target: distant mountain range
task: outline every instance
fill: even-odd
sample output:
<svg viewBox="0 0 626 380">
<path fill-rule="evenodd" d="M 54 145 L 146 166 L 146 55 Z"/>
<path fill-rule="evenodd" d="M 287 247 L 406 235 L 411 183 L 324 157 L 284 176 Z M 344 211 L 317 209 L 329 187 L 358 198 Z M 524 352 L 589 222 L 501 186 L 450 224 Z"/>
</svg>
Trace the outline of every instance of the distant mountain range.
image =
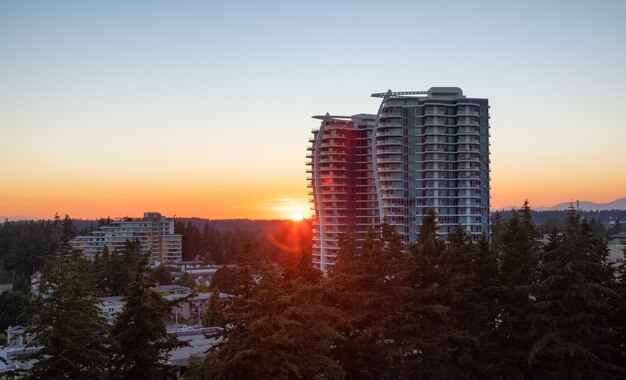
<svg viewBox="0 0 626 380">
<path fill-rule="evenodd" d="M 574 202 L 574 206 L 583 211 L 596 211 L 619 210 L 626 210 L 626 197 L 605 203 L 597 203 L 590 201 L 584 201 Z M 531 207 L 536 211 L 550 211 L 565 210 L 569 209 L 571 202 L 565 202 L 549 207 L 545 206 Z M 40 218 L 36 218 L 27 216 L 4 216 L 0 215 L 0 223 L 8 219 L 9 221 L 26 220 L 37 220 Z M 506 207 L 499 208 L 496 210 L 509 210 L 520 206 L 508 206 Z M 180 218 L 178 219 L 190 220 L 197 219 L 199 218 Z M 234 220 L 232 221 L 244 223 L 244 220 Z M 228 222 L 231 220 L 223 220 Z"/>
<path fill-rule="evenodd" d="M 605 203 L 597 203 L 590 201 L 580 201 L 578 202 L 574 201 L 574 207 L 582 211 L 595 211 L 618 210 L 626 210 L 626 197 L 609 202 Z M 544 206 L 532 207 L 536 211 L 548 211 L 567 210 L 571 206 L 572 202 L 564 202 L 550 207 Z M 498 210 L 508 210 L 512 208 L 517 208 L 517 206 L 509 206 L 507 207 L 501 208 Z"/>
</svg>

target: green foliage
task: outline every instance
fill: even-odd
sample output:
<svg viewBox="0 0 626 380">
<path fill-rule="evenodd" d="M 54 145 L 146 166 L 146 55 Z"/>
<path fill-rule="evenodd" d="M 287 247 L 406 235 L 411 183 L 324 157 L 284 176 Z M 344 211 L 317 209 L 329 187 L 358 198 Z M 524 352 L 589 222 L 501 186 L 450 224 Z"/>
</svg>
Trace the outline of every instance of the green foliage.
<svg viewBox="0 0 626 380">
<path fill-rule="evenodd" d="M 333 354 L 346 372 L 347 378 L 354 379 L 364 379 L 385 378 L 397 363 L 394 359 L 399 349 L 394 336 L 402 303 L 402 298 L 406 291 L 404 273 L 408 258 L 403 252 L 400 238 L 392 226 L 385 223 L 381 227 L 380 235 L 371 229 L 360 253 L 356 253 L 353 239 L 349 236 L 343 241 L 336 266 L 328 283 L 327 303 L 341 312 L 338 327 L 342 339 L 335 342 Z"/>
<path fill-rule="evenodd" d="M 140 243 L 136 240 L 130 240 L 126 242 L 124 251 L 120 253 L 116 251 L 109 253 L 108 247 L 105 247 L 102 256 L 95 257 L 91 268 L 91 272 L 96 280 L 96 283 L 102 295 L 115 296 L 125 295 L 128 287 L 133 278 L 133 272 L 141 258 L 140 255 Z"/>
<path fill-rule="evenodd" d="M 28 296 L 31 292 L 31 285 L 30 278 L 23 274 L 21 274 L 21 275 L 17 277 L 13 284 L 13 286 L 12 291 L 16 292 L 20 292 Z"/>
<path fill-rule="evenodd" d="M 27 295 L 19 291 L 10 291 L 6 292 L 0 293 L 0 332 L 4 332 L 9 326 L 25 325 L 28 320 L 28 316 L 25 314 L 30 305 L 30 299 Z"/>
<path fill-rule="evenodd" d="M 448 286 L 444 258 L 444 244 L 438 237 L 437 217 L 433 209 L 428 209 L 420 227 L 417 242 L 410 250 L 411 256 L 410 270 L 408 274 L 408 283 L 410 287 L 410 291 L 404 304 L 403 319 L 399 324 L 400 338 L 403 342 L 402 358 L 405 378 L 430 378 L 435 379 L 450 378 L 457 375 L 455 366 L 452 362 L 452 345 L 450 344 L 453 334 L 449 314 L 450 306 L 446 304 L 443 296 Z"/>
<path fill-rule="evenodd" d="M 474 348 L 475 356 L 479 358 L 476 364 L 477 378 L 495 378 L 499 368 L 498 363 L 500 353 L 496 338 L 497 320 L 500 314 L 498 302 L 499 284 L 497 256 L 491 246 L 487 238 L 484 234 L 476 244 L 474 255 L 471 265 L 474 276 L 475 301 L 477 315 L 473 315 L 473 328 L 476 344 Z"/>
<path fill-rule="evenodd" d="M 172 268 L 162 265 L 160 265 L 150 270 L 149 275 L 154 281 L 160 285 L 172 285 L 173 281 L 171 274 Z"/>
<path fill-rule="evenodd" d="M 220 230 L 214 220 L 200 231 L 191 223 L 177 223 L 177 230 L 183 228 L 187 251 L 235 265 L 221 267 L 212 278 L 210 303 L 202 325 L 224 327 L 214 335 L 218 343 L 204 356 L 190 359 L 186 379 L 442 379 L 619 378 L 626 363 L 626 269 L 623 264 L 615 273 L 607 263 L 607 248 L 602 225 L 595 220 L 584 221 L 574 212 L 553 232 L 546 244 L 541 244 L 527 201 L 521 209 L 512 211 L 506 221 L 497 214 L 493 218 L 491 240 L 484 236 L 476 242 L 460 227 L 449 233 L 446 243 L 439 239 L 436 213 L 429 209 L 423 219 L 416 242 L 407 252 L 394 228 L 386 223 L 371 231 L 360 247 L 349 234 L 343 237 L 335 269 L 325 277 L 311 265 L 311 254 L 270 246 L 281 242 L 266 229 L 249 229 L 244 222 L 232 222 L 230 231 Z M 41 267 L 50 247 L 61 246 L 60 256 L 50 256 L 40 302 L 38 343 L 45 346 L 32 377 L 113 378 L 174 378 L 173 369 L 166 365 L 168 352 L 182 344 L 165 332 L 164 320 L 173 305 L 150 290 L 154 277 L 169 274 L 164 266 L 147 275 L 147 257 L 140 257 L 138 242 L 130 241 L 123 252 L 104 252 L 90 264 L 60 241 L 72 235 L 70 218 L 57 218 L 52 223 L 0 223 L 0 274 L 16 274 L 14 291 L 0 295 L 0 325 L 27 324 L 34 312 L 28 297 L 27 274 Z M 91 280 L 98 284 L 101 295 L 125 295 L 126 307 L 116 322 L 109 342 L 97 311 Z M 304 241 L 302 231 L 278 228 L 279 234 Z M 176 283 L 189 286 L 192 279 L 184 275 Z M 234 295 L 220 302 L 219 291 Z M 268 265 L 268 257 L 281 265 Z M 53 310 L 54 302 L 63 306 Z"/>
<path fill-rule="evenodd" d="M 96 379 L 105 378 L 105 372 L 108 366 L 108 358 L 105 351 L 109 344 L 107 338 L 108 327 L 100 313 L 99 301 L 95 295 L 95 290 L 89 272 L 89 263 L 80 252 L 71 250 L 67 244 L 61 244 L 58 255 L 53 258 L 48 279 L 40 285 L 40 294 L 36 300 L 39 305 L 38 324 L 27 330 L 35 336 L 30 345 L 42 348 L 33 354 L 25 355 L 23 359 L 35 359 L 36 362 L 28 373 L 28 378 L 58 379 L 62 378 L 83 379 Z"/>
<path fill-rule="evenodd" d="M 198 220 L 181 220 L 175 222 L 175 232 L 181 234 L 183 239 L 183 260 L 203 260 L 206 265 L 214 263 L 220 265 L 233 264 L 238 256 L 242 254 L 242 242 L 249 241 L 255 246 L 255 252 L 259 257 L 284 265 L 284 260 L 288 261 L 291 256 L 299 251 L 302 246 L 310 246 L 312 237 L 310 221 L 255 221 L 247 220 L 203 221 L 203 225 L 198 228 Z"/>
<path fill-rule="evenodd" d="M 300 276 L 300 271 L 279 272 L 273 265 L 261 265 L 253 253 L 251 245 L 247 244 L 238 260 L 234 296 L 226 301 L 226 326 L 218 335 L 219 343 L 211 349 L 201 365 L 195 361 L 186 375 L 187 379 L 289 379 L 302 378 L 307 379 L 320 378 L 343 379 L 343 372 L 339 366 L 330 356 L 331 341 L 339 336 L 328 321 L 333 319 L 333 311 L 323 305 L 319 284 L 310 282 L 313 276 Z"/>
<path fill-rule="evenodd" d="M 613 286 L 616 295 L 613 299 L 610 319 L 612 326 L 615 331 L 615 335 L 613 340 L 615 348 L 616 363 L 623 368 L 626 368 L 626 263 L 622 263 L 618 268 L 616 276 L 617 276 Z M 626 248 L 624 252 L 626 255 Z"/>
<path fill-rule="evenodd" d="M 52 256 L 57 248 L 57 244 L 60 238 L 55 231 L 54 222 L 50 221 L 17 221 L 15 222 L 6 222 L 0 223 L 0 283 L 5 283 L 22 274 L 29 276 L 38 270 L 42 270 L 45 257 Z"/>
<path fill-rule="evenodd" d="M 112 353 L 112 363 L 114 377 L 122 379 L 155 379 L 176 378 L 172 367 L 166 364 L 168 353 L 172 350 L 186 345 L 174 336 L 167 333 L 163 318 L 169 315 L 172 308 L 177 302 L 169 302 L 160 295 L 150 289 L 154 284 L 146 274 L 146 268 L 149 258 L 148 254 L 139 260 L 138 264 L 133 267 L 133 279 L 124 298 L 125 304 L 123 310 L 117 317 L 111 333 L 114 343 Z"/>
<path fill-rule="evenodd" d="M 65 243 L 69 243 L 69 241 L 77 235 L 77 231 L 72 220 L 69 216 L 70 215 L 66 214 L 62 222 L 61 227 L 61 242 Z"/>
<path fill-rule="evenodd" d="M 174 283 L 177 285 L 183 286 L 192 289 L 196 288 L 196 283 L 192 276 L 188 273 L 184 272 Z"/>
<path fill-rule="evenodd" d="M 610 340 L 615 332 L 607 325 L 606 317 L 610 311 L 610 306 L 607 300 L 616 294 L 609 288 L 604 286 L 611 278 L 611 273 L 603 262 L 603 253 L 594 244 L 590 230 L 575 212 L 571 210 L 563 235 L 556 238 L 542 256 L 538 283 L 534 292 L 537 297 L 535 307 L 536 311 L 533 326 L 535 339 L 529 359 L 535 377 L 548 379 L 557 378 L 580 379 L 592 378 L 613 379 L 621 378 L 622 373 L 617 366 L 612 363 L 614 356 Z"/>
<path fill-rule="evenodd" d="M 476 276 L 472 262 L 476 255 L 476 250 L 470 235 L 458 224 L 448 236 L 448 240 L 442 256 L 443 260 L 444 279 L 439 290 L 442 299 L 442 303 L 449 307 L 448 316 L 450 323 L 449 332 L 449 343 L 455 348 L 451 353 L 450 359 L 452 364 L 459 373 L 475 378 L 480 377 L 480 362 L 482 358 L 477 353 L 479 348 L 477 336 L 482 332 L 481 326 L 477 323 L 484 311 L 478 300 L 478 293 L 482 290 L 476 287 Z"/>
<path fill-rule="evenodd" d="M 224 326 L 224 314 L 220 299 L 219 292 L 217 288 L 213 288 L 208 304 L 207 310 L 204 315 L 202 319 L 202 326 L 205 327 Z"/>
<path fill-rule="evenodd" d="M 501 236 L 500 245 L 495 247 L 500 260 L 499 286 L 497 299 L 500 310 L 498 326 L 496 331 L 500 355 L 500 376 L 516 378 L 528 377 L 528 357 L 533 342 L 530 335 L 532 315 L 534 314 L 532 289 L 537 278 L 537 268 L 539 257 L 539 235 L 533 223 L 530 209 L 527 200 L 521 209 L 514 211 L 512 216 L 506 223 Z"/>
<path fill-rule="evenodd" d="M 236 286 L 235 279 L 236 274 L 236 270 L 229 266 L 223 266 L 216 271 L 211 280 L 211 287 L 217 287 L 221 292 L 229 294 L 233 293 Z"/>
</svg>

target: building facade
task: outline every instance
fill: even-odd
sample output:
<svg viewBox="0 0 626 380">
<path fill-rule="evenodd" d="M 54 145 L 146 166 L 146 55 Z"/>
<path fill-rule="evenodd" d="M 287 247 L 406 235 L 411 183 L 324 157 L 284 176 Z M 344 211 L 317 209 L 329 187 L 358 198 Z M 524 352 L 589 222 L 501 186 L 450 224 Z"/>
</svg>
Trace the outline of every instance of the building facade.
<svg viewBox="0 0 626 380">
<path fill-rule="evenodd" d="M 358 246 L 362 243 L 369 228 L 379 222 L 378 205 L 373 174 L 372 139 L 377 115 L 362 114 L 351 116 L 313 116 L 321 121 L 321 127 L 313 132 L 313 136 L 310 140 L 308 170 L 311 190 L 309 194 L 313 197 L 315 216 L 313 224 L 313 263 L 320 268 L 334 265 L 342 236 L 349 231 L 354 233 Z"/>
<path fill-rule="evenodd" d="M 127 241 L 133 239 L 139 240 L 140 246 L 140 251 L 143 255 L 150 251 L 152 255 L 151 262 L 163 264 L 182 262 L 182 235 L 174 233 L 174 220 L 167 218 L 156 212 L 145 212 L 143 218 L 124 218 L 114 221 L 109 225 L 100 226 L 95 231 L 83 236 L 78 236 L 70 241 L 73 248 L 82 250 L 86 257 L 91 258 L 102 254 L 105 246 L 110 252 L 123 250 Z"/>
<path fill-rule="evenodd" d="M 427 209 L 432 207 L 437 212 L 441 238 L 445 239 L 448 233 L 457 225 L 462 225 L 476 240 L 482 233 L 489 234 L 490 177 L 489 172 L 489 107 L 487 99 L 465 97 L 461 89 L 453 87 L 434 87 L 426 91 L 396 92 L 390 91 L 371 95 L 382 100 L 377 115 L 358 114 L 350 117 L 326 116 L 313 116 L 321 121 L 321 127 L 313 131 L 308 162 L 313 207 L 315 211 L 313 253 L 314 264 L 325 271 L 334 265 L 341 235 L 349 231 L 355 235 L 357 248 L 361 245 L 368 230 L 385 220 L 396 228 L 406 246 L 416 240 L 419 226 Z"/>
</svg>

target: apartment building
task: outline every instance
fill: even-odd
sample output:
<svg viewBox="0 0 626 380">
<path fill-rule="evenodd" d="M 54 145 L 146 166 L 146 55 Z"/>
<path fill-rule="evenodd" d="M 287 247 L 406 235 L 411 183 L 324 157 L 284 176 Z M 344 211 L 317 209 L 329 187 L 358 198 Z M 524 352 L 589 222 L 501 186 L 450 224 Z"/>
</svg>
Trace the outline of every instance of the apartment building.
<svg viewBox="0 0 626 380">
<path fill-rule="evenodd" d="M 87 235 L 79 236 L 69 241 L 73 248 L 81 249 L 87 258 L 92 258 L 97 254 L 102 254 L 105 245 L 111 253 L 115 250 L 122 251 L 127 241 L 134 238 L 140 242 L 140 250 L 143 255 L 150 251 L 152 255 L 151 264 L 157 263 L 164 264 L 182 262 L 182 235 L 174 233 L 174 220 L 167 218 L 156 212 L 145 212 L 143 218 L 124 218 L 115 220 L 109 225 L 101 226 Z"/>
<path fill-rule="evenodd" d="M 335 264 L 340 236 L 350 230 L 355 236 L 358 248 L 369 228 L 376 227 L 384 220 L 395 227 L 406 246 L 416 240 L 419 226 L 427 209 L 432 207 L 437 212 L 441 238 L 445 239 L 455 226 L 462 225 L 476 240 L 482 233 L 489 234 L 490 171 L 489 146 L 489 107 L 487 98 L 467 98 L 459 87 L 433 87 L 426 91 L 372 93 L 373 97 L 382 99 L 377 115 L 362 114 L 351 116 L 313 116 L 322 123 L 310 139 L 308 169 L 314 214 L 313 260 L 315 265 L 325 272 Z"/>
</svg>

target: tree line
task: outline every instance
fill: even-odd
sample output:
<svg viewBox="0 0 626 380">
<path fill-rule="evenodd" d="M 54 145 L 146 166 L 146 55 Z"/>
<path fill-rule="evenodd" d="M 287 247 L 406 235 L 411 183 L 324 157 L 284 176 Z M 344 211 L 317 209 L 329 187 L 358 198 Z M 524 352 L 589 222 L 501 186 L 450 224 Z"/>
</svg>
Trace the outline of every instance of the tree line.
<svg viewBox="0 0 626 380">
<path fill-rule="evenodd" d="M 309 220 L 297 222 L 285 220 L 268 221 L 230 220 L 180 219 L 175 222 L 175 233 L 181 234 L 183 243 L 182 254 L 184 260 L 194 260 L 198 258 L 208 263 L 221 264 L 232 264 L 237 256 L 241 253 L 242 241 L 251 241 L 256 247 L 258 254 L 278 263 L 290 254 L 311 243 L 311 224 Z M 92 221 L 71 219 L 68 214 L 62 219 L 57 213 L 53 220 L 25 221 L 5 221 L 0 224 L 0 284 L 15 282 L 20 276 L 29 276 L 36 272 L 44 270 L 46 258 L 53 256 L 60 242 L 67 238 L 72 238 L 79 234 L 87 234 L 100 226 L 112 223 L 110 218 Z M 116 252 L 107 252 L 108 260 L 117 260 L 113 256 Z"/>
<path fill-rule="evenodd" d="M 578 211 L 582 218 L 586 220 L 595 237 L 601 238 L 605 238 L 611 235 L 626 231 L 626 210 L 599 210 L 595 211 Z M 568 216 L 568 210 L 531 210 L 533 221 L 537 226 L 540 233 L 545 234 L 549 234 L 554 228 L 563 232 Z M 499 210 L 491 213 L 492 223 L 496 224 L 506 220 L 511 217 L 513 210 Z"/>
<path fill-rule="evenodd" d="M 247 241 L 251 242 L 255 247 L 256 254 L 273 262 L 281 263 L 291 254 L 298 252 L 302 246 L 307 246 L 311 244 L 311 220 L 300 221 L 280 220 L 267 221 L 263 220 L 254 221 L 250 220 L 233 220 L 217 221 L 201 219 L 193 219 L 185 220 L 181 219 L 175 222 L 175 233 L 182 234 L 183 246 L 183 260 L 191 260 L 200 259 L 207 263 L 222 265 L 233 264 L 237 256 L 241 255 L 243 247 L 242 242 Z"/>
<path fill-rule="evenodd" d="M 187 379 L 479 379 L 623 378 L 626 362 L 626 270 L 623 264 L 616 269 L 606 263 L 606 241 L 595 237 L 588 222 L 572 209 L 562 231 L 553 231 L 547 243 L 542 243 L 527 203 L 487 237 L 474 242 L 460 226 L 443 241 L 439 238 L 436 214 L 431 209 L 420 227 L 417 242 L 405 250 L 394 228 L 386 224 L 369 233 L 362 249 L 357 251 L 350 233 L 343 238 L 335 269 L 326 277 L 312 267 L 309 253 L 293 253 L 279 265 L 259 253 L 252 241 L 242 245 L 231 272 L 231 298 L 221 302 L 215 288 L 202 324 L 223 326 L 216 335 L 217 343 L 206 355 L 192 358 L 184 375 Z M 58 249 L 48 260 L 39 295 L 30 299 L 33 344 L 42 349 L 24 358 L 38 360 L 30 371 L 6 374 L 29 378 L 156 379 L 175 377 L 177 369 L 167 365 L 168 352 L 184 344 L 166 334 L 163 321 L 172 305 L 150 290 L 154 282 L 146 268 L 148 258 L 139 255 L 136 243 L 129 242 L 124 252 L 115 253 L 130 258 L 129 271 L 123 293 L 126 304 L 112 328 L 104 323 L 97 296 L 110 285 L 100 284 L 99 267 L 68 247 L 71 223 L 66 223 L 65 233 L 61 227 Z"/>
<path fill-rule="evenodd" d="M 527 203 L 515 211 L 490 240 L 485 236 L 475 243 L 460 226 L 444 241 L 440 240 L 434 211 L 430 210 L 420 227 L 417 242 L 404 251 L 400 238 L 391 226 L 383 224 L 379 230 L 370 232 L 361 251 L 356 253 L 353 237 L 344 237 L 335 268 L 326 278 L 310 266 L 310 256 L 302 255 L 297 262 L 281 268 L 261 260 L 249 244 L 237 259 L 233 297 L 224 302 L 224 328 L 217 336 L 219 341 L 205 356 L 193 358 L 185 375 L 187 379 L 571 379 L 617 379 L 625 377 L 626 353 L 626 290 L 624 265 L 616 269 L 606 263 L 606 242 L 593 236 L 588 222 L 572 209 L 562 232 L 553 231 L 547 244 L 542 244 Z"/>
<path fill-rule="evenodd" d="M 33 308 L 26 333 L 33 337 L 28 346 L 35 348 L 34 352 L 22 354 L 18 359 L 22 361 L 34 361 L 30 369 L 17 369 L 0 373 L 0 378 L 14 379 L 176 379 L 179 369 L 167 362 L 171 350 L 188 345 L 175 336 L 167 333 L 164 321 L 177 302 L 168 301 L 152 290 L 154 282 L 147 272 L 149 255 L 140 255 L 138 242 L 132 241 L 127 244 L 124 255 L 138 259 L 129 263 L 131 277 L 123 293 L 124 306 L 112 325 L 108 325 L 101 309 L 101 302 L 98 297 L 101 293 L 94 272 L 94 265 L 79 251 L 72 249 L 66 239 L 60 243 L 55 254 L 49 258 L 47 274 L 40 284 L 38 293 L 29 297 Z M 30 296 L 30 287 L 27 292 Z"/>
</svg>

